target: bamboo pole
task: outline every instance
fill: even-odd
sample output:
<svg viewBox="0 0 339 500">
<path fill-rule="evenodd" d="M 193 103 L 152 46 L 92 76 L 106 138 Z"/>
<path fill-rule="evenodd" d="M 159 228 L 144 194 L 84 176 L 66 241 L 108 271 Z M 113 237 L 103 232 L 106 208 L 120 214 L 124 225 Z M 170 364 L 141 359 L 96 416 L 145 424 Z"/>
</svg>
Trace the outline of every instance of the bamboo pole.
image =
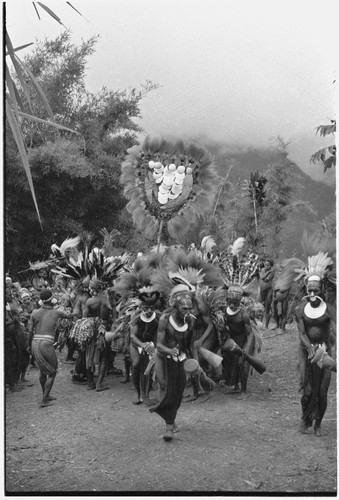
<svg viewBox="0 0 339 500">
<path fill-rule="evenodd" d="M 233 168 L 233 164 L 231 164 L 224 178 L 220 188 L 219 191 L 214 209 L 213 211 L 212 218 L 215 216 L 216 210 L 219 203 L 221 194 L 227 179 L 229 175 L 232 168 Z"/>
<path fill-rule="evenodd" d="M 164 221 L 162 219 L 160 222 L 157 238 L 157 252 L 158 254 L 160 250 L 161 240 L 161 236 L 163 228 Z"/>
</svg>

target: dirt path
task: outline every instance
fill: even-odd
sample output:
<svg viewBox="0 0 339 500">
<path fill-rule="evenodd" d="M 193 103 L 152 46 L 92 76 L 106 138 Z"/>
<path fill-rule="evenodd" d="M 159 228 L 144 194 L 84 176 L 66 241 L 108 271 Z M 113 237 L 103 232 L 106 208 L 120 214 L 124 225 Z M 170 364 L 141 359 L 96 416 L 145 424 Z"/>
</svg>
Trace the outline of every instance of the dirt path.
<svg viewBox="0 0 339 500">
<path fill-rule="evenodd" d="M 316 437 L 311 429 L 307 435 L 299 435 L 300 401 L 296 372 L 297 331 L 293 324 L 286 334 L 273 337 L 274 332 L 264 332 L 264 344 L 261 358 L 267 365 L 267 370 L 262 376 L 255 373 L 250 377 L 247 400 L 241 401 L 218 385 L 208 403 L 182 403 L 178 413 L 177 422 L 181 429 L 172 443 L 165 443 L 161 436 L 165 426 L 158 415 L 149 413 L 148 407 L 131 405 L 134 394 L 131 383 L 124 385 L 118 376 L 107 376 L 105 380 L 110 389 L 99 393 L 71 383 L 70 372 L 74 365 L 64 364 L 65 352 L 59 354 L 59 370 L 52 393 L 57 399 L 52 406 L 45 408 L 37 407 L 41 396 L 37 370 L 32 368 L 29 374 L 30 384 L 22 384 L 22 391 L 7 395 L 5 409 L 6 451 L 5 486 L 8 493 L 75 492 L 131 492 L 202 492 L 252 492 L 256 494 L 268 492 L 309 494 L 313 492 L 336 494 L 336 379 L 333 375 L 329 395 L 329 403 L 323 424 L 323 437 Z M 123 368 L 122 359 L 118 356 L 117 367 Z"/>
</svg>

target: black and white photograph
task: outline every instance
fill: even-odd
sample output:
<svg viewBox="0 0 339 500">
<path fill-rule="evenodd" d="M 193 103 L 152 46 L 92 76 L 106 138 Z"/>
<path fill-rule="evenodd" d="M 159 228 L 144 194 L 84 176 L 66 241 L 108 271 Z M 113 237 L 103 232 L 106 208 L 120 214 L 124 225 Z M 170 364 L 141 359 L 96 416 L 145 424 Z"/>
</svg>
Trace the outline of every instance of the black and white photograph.
<svg viewBox="0 0 339 500">
<path fill-rule="evenodd" d="M 72 497 L 99 496 L 337 497 L 336 274 L 336 208 L 337 2 L 333 0 L 46 0 L 8 0 L 2 3 L 3 62 L 2 286 L 3 300 L 3 462 L 1 495 L 10 497 L 39 496 Z"/>
</svg>

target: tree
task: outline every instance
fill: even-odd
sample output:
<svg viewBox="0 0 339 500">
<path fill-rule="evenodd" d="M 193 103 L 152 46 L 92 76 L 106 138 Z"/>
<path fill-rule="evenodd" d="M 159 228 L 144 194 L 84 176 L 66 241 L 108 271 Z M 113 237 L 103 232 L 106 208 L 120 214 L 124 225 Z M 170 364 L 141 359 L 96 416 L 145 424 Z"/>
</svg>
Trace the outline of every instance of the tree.
<svg viewBox="0 0 339 500">
<path fill-rule="evenodd" d="M 16 77 L 16 83 L 11 74 L 9 66 L 6 61 L 6 128 L 8 124 L 12 133 L 23 166 L 25 171 L 28 183 L 39 221 L 41 225 L 40 214 L 35 195 L 25 141 L 25 136 L 26 132 L 23 124 L 24 120 L 28 120 L 30 124 L 38 122 L 43 123 L 50 127 L 62 128 L 65 129 L 65 127 L 56 123 L 48 101 L 34 77 L 25 67 L 18 57 L 17 52 L 33 44 L 31 42 L 23 46 L 14 48 L 9 35 L 6 30 L 6 56 L 9 56 L 13 66 Z M 46 111 L 49 119 L 45 120 L 34 113 L 31 106 L 27 84 L 23 74 L 23 69 L 25 69 L 29 80 L 35 87 Z M 40 7 L 60 24 L 63 25 L 61 19 L 47 6 L 38 1 Z M 32 3 L 38 17 L 40 20 L 39 10 L 35 3 Z M 81 16 L 83 15 L 68 2 L 69 6 L 77 12 Z M 22 99 L 19 94 L 20 90 L 26 99 Z"/>
<path fill-rule="evenodd" d="M 242 193 L 243 209 L 241 215 L 243 219 L 245 214 L 247 221 L 246 228 L 243 229 L 243 234 L 245 234 L 250 247 L 256 250 L 264 240 L 264 236 L 260 230 L 260 220 L 265 206 L 266 198 L 266 188 L 267 178 L 258 171 L 256 171 L 250 174 L 250 180 L 245 179 L 241 188 L 244 192 Z"/>
<path fill-rule="evenodd" d="M 27 267 L 27 261 L 45 257 L 52 243 L 61 241 L 71 234 L 88 231 L 98 234 L 101 228 L 115 229 L 134 232 L 130 217 L 127 225 L 125 217 L 119 218 L 126 203 L 119 182 L 121 162 L 128 148 L 137 143 L 137 134 L 143 130 L 133 120 L 140 116 L 139 101 L 151 90 L 158 86 L 148 81 L 140 90 L 118 91 L 103 89 L 97 94 L 87 93 L 84 83 L 86 60 L 93 53 L 96 36 L 77 47 L 70 42 L 70 34 L 67 30 L 53 41 L 38 43 L 36 49 L 24 61 L 25 66 L 44 91 L 47 100 L 53 104 L 56 119 L 62 123 L 66 123 L 78 132 L 77 136 L 65 130 L 56 132 L 39 122 L 32 127 L 28 122 L 29 132 L 25 137 L 29 146 L 28 155 L 38 202 L 41 209 L 44 233 L 38 225 L 24 176 L 20 172 L 20 164 L 12 133 L 6 134 L 6 228 L 7 268 L 11 259 L 13 270 Z M 28 82 L 30 102 L 33 111 L 44 113 L 35 87 Z M 62 72 L 64 85 L 59 80 Z"/>
<path fill-rule="evenodd" d="M 314 163 L 319 161 L 323 164 L 324 168 L 324 173 L 328 169 L 336 166 L 336 145 L 331 145 L 327 147 L 319 150 L 311 156 L 310 161 Z M 320 136 L 324 137 L 328 135 L 334 135 L 336 131 L 336 120 L 330 120 L 332 124 L 328 125 L 321 125 L 316 128 L 316 133 L 319 133 Z"/>
<path fill-rule="evenodd" d="M 260 227 L 261 232 L 265 235 L 265 243 L 267 251 L 275 258 L 282 252 L 284 247 L 282 237 L 291 219 L 292 213 L 294 217 L 296 212 L 303 208 L 312 212 L 312 207 L 306 202 L 299 200 L 298 194 L 301 189 L 295 163 L 288 158 L 288 145 L 279 136 L 276 140 L 275 148 L 278 153 L 277 159 L 264 174 L 267 179 L 265 194 L 265 203 L 261 218 Z"/>
</svg>

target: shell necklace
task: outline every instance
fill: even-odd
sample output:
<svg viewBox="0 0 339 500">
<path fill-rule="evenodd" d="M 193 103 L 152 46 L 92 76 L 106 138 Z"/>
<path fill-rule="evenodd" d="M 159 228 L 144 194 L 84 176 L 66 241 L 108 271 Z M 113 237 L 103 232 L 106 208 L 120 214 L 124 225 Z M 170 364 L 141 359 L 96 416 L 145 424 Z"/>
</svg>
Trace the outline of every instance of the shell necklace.
<svg viewBox="0 0 339 500">
<path fill-rule="evenodd" d="M 171 323 L 172 327 L 178 331 L 184 332 L 185 331 L 188 329 L 188 324 L 186 323 L 182 325 L 177 325 L 177 324 L 171 314 L 169 317 L 169 322 Z"/>
<path fill-rule="evenodd" d="M 143 322 L 148 323 L 154 320 L 156 316 L 156 314 L 154 311 L 151 317 L 149 317 L 145 316 L 143 312 L 140 314 L 140 318 Z"/>
<path fill-rule="evenodd" d="M 304 309 L 304 312 L 307 317 L 311 319 L 316 319 L 322 316 L 325 312 L 327 307 L 326 303 L 323 300 L 320 305 L 316 308 L 312 307 L 310 303 L 307 303 Z"/>
<path fill-rule="evenodd" d="M 229 308 L 231 307 L 227 307 L 227 314 L 231 316 L 237 314 L 240 310 L 240 308 L 236 309 L 235 311 L 231 309 Z"/>
</svg>

